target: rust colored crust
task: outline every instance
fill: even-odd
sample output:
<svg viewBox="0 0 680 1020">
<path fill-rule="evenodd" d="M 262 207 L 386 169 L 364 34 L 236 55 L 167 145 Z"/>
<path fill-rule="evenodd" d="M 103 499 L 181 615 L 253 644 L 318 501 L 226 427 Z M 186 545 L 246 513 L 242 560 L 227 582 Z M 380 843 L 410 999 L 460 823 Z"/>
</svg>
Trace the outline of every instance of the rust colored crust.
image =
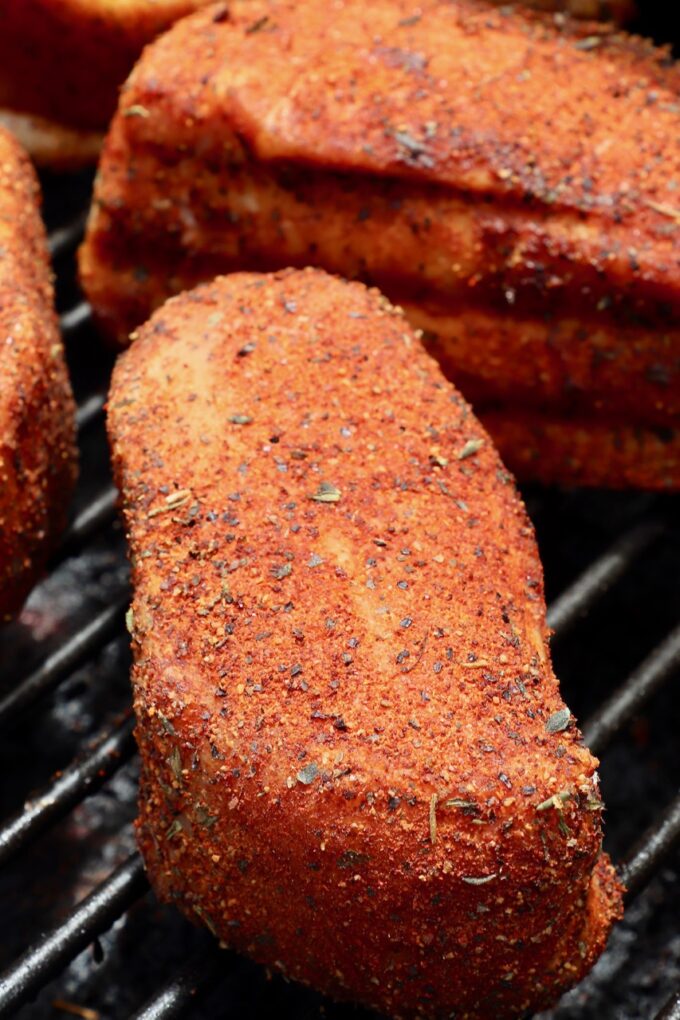
<svg viewBox="0 0 680 1020">
<path fill-rule="evenodd" d="M 39 117 L 37 124 L 24 123 L 24 137 L 32 156 L 43 164 L 75 167 L 96 160 L 93 132 L 104 130 L 114 111 L 120 87 L 145 45 L 178 19 L 208 4 L 210 0 L 91 0 L 2 0 L 0 7 L 0 108 L 7 107 L 14 119 L 19 112 Z M 579 16 L 614 17 L 622 21 L 631 16 L 633 5 L 627 0 L 529 0 L 532 6 L 569 10 Z"/>
<path fill-rule="evenodd" d="M 127 84 L 104 151 L 81 266 L 83 284 L 100 322 L 119 342 L 169 295 L 223 271 L 314 265 L 374 283 L 406 310 L 448 372 L 471 399 L 507 403 L 511 417 L 527 406 L 581 422 L 596 417 L 602 426 L 678 428 L 680 417 L 680 216 L 672 180 L 680 179 L 678 73 L 663 50 L 592 24 L 560 30 L 551 19 L 517 11 L 509 15 L 474 0 L 413 6 L 408 0 L 337 1 L 329 18 L 326 0 L 302 4 L 234 1 L 188 17 L 148 49 Z M 662 460 L 658 475 L 626 463 L 625 473 L 600 456 L 590 474 L 598 484 L 680 485 L 676 463 Z"/>
<path fill-rule="evenodd" d="M 170 301 L 154 315 L 115 367 L 107 422 L 133 561 L 133 679 L 142 770 L 139 840 L 155 889 L 237 949 L 340 998 L 356 999 L 394 1016 L 512 1017 L 549 1004 L 591 968 L 621 910 L 621 891 L 602 849 L 596 764 L 562 702 L 549 659 L 540 563 L 525 509 L 485 432 L 398 312 L 375 291 L 311 270 L 220 278 Z"/>
<path fill-rule="evenodd" d="M 38 211 L 39 189 L 30 161 L 10 135 L 0 129 L 0 621 L 17 611 L 45 563 L 48 554 L 65 522 L 68 502 L 76 474 L 74 410 L 53 303 L 53 295 L 44 230 Z"/>
<path fill-rule="evenodd" d="M 61 126 L 91 132 L 105 128 L 115 108 L 119 89 L 145 44 L 179 18 L 206 4 L 206 0 L 52 0 L 2 0 L 0 7 L 0 106 L 16 112 L 34 114 L 53 122 L 52 131 Z M 73 139 L 65 132 L 62 137 L 66 144 L 73 146 Z M 39 152 L 50 155 L 41 143 Z"/>
<path fill-rule="evenodd" d="M 575 17 L 592 19 L 596 18 L 608 20 L 612 19 L 624 25 L 636 15 L 636 4 L 630 0 L 521 0 L 525 5 L 542 11 L 559 12 L 566 12 Z M 494 0 L 495 4 L 507 6 L 506 0 Z"/>
<path fill-rule="evenodd" d="M 602 485 L 602 466 L 606 464 L 610 484 L 620 488 L 631 487 L 666 490 L 676 487 L 680 472 L 680 431 L 674 431 L 603 423 L 595 419 L 576 420 L 566 417 L 562 419 L 551 414 L 508 408 L 488 409 L 482 406 L 478 411 L 480 418 L 491 434 L 503 460 L 514 473 L 526 480 L 585 486 Z"/>
</svg>

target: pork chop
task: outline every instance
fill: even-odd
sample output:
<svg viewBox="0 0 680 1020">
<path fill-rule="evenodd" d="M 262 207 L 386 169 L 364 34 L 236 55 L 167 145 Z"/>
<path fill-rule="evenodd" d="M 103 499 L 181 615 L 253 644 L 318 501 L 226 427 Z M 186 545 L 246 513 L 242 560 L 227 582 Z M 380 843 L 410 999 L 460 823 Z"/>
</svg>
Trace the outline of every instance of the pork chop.
<svg viewBox="0 0 680 1020">
<path fill-rule="evenodd" d="M 601 844 L 601 810 L 596 767 L 561 696 L 550 664 L 540 561 L 525 509 L 487 434 L 400 314 L 377 292 L 308 270 L 226 276 L 171 300 L 151 318 L 116 366 L 109 398 L 108 425 L 133 564 L 134 599 L 130 616 L 137 737 L 142 761 L 139 840 L 154 889 L 229 945 L 295 979 L 398 1017 L 510 1018 L 548 1005 L 590 969 L 621 909 L 621 891 Z"/>
<path fill-rule="evenodd" d="M 492 427 L 501 415 L 517 429 L 527 412 L 545 423 L 543 458 L 506 444 L 502 452 L 523 477 L 664 488 L 680 486 L 680 216 L 675 188 L 680 179 L 679 75 L 664 49 L 593 23 L 582 25 L 472 0 L 415 5 L 409 0 L 345 0 L 329 8 L 326 0 L 233 1 L 186 18 L 147 50 L 127 84 L 103 154 L 81 267 L 83 284 L 101 324 L 120 343 L 167 296 L 223 271 L 314 265 L 374 283 L 405 310 L 443 366 Z M 567 464 L 562 453 L 575 433 L 588 436 L 588 447 Z"/>
<path fill-rule="evenodd" d="M 19 137 L 38 163 L 67 168 L 95 162 L 105 129 L 117 103 L 118 92 L 144 45 L 182 16 L 206 4 L 207 0 L 4 0 L 0 5 L 0 120 Z"/>
<path fill-rule="evenodd" d="M 28 157 L 9 134 L 0 128 L 0 621 L 16 612 L 41 571 L 64 524 L 76 472 L 74 409 L 54 307 L 50 268 L 45 235 L 38 208 L 39 187 Z"/>
</svg>

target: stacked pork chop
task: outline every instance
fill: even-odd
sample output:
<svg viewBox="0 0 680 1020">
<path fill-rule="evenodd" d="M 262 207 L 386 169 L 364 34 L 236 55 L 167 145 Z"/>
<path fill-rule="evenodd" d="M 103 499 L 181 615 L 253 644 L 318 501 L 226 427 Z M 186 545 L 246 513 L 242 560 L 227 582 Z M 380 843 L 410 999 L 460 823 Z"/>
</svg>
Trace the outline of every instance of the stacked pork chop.
<svg viewBox="0 0 680 1020">
<path fill-rule="evenodd" d="M 643 41 L 591 25 L 580 27 L 471 0 L 415 6 L 408 0 L 343 0 L 329 18 L 326 0 L 263 2 L 240 0 L 186 18 L 147 51 L 127 83 L 105 147 L 81 268 L 84 287 L 103 326 L 120 342 L 167 296 L 221 271 L 311 264 L 377 284 L 424 332 L 425 342 L 488 423 L 506 461 L 524 478 L 615 486 L 676 487 L 680 481 L 680 345 L 679 146 L 678 73 L 664 52 Z"/>
</svg>

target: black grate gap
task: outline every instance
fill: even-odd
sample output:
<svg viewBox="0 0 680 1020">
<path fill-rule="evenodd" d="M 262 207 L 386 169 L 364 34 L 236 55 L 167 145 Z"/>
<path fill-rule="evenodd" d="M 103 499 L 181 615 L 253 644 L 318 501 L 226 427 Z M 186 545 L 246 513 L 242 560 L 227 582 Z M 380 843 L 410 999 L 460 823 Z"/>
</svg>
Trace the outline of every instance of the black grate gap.
<svg viewBox="0 0 680 1020">
<path fill-rule="evenodd" d="M 93 747 L 74 761 L 45 789 L 26 802 L 23 809 L 10 818 L 0 829 L 0 865 L 4 864 L 49 826 L 64 816 L 87 796 L 101 787 L 134 753 L 136 748 L 133 736 L 133 721 L 128 715 L 112 730 L 99 737 Z"/>
<path fill-rule="evenodd" d="M 25 952 L 17 962 L 0 977 L 0 1018 L 9 1017 L 17 1009 L 35 996 L 43 985 L 62 970 L 70 961 L 104 931 L 138 899 L 148 891 L 148 884 L 139 854 L 133 854 L 102 883 L 80 902 L 72 913 L 63 923 L 39 938 L 35 945 Z"/>
<path fill-rule="evenodd" d="M 635 896 L 664 864 L 672 852 L 676 850 L 680 842 L 680 793 L 678 793 L 661 817 L 647 831 L 627 856 L 620 868 L 620 876 L 628 891 L 628 897 Z"/>
<path fill-rule="evenodd" d="M 588 720 L 583 727 L 584 742 L 598 755 L 621 730 L 625 723 L 634 717 L 680 665 L 680 624 L 650 654 L 643 662 Z"/>
<path fill-rule="evenodd" d="M 108 486 L 85 507 L 72 522 L 64 535 L 61 546 L 52 562 L 53 568 L 67 558 L 78 553 L 86 543 L 107 527 L 115 519 L 118 493 L 114 485 Z"/>
<path fill-rule="evenodd" d="M 189 1009 L 198 993 L 204 990 L 224 974 L 225 953 L 214 946 L 207 952 L 198 952 L 175 974 L 171 981 L 155 994 L 134 1016 L 131 1020 L 173 1020 L 184 1015 Z"/>
<path fill-rule="evenodd" d="M 51 258 L 54 260 L 72 252 L 80 242 L 83 237 L 88 216 L 88 212 L 84 211 L 64 226 L 56 229 L 49 234 L 48 241 L 48 247 Z"/>
<path fill-rule="evenodd" d="M 560 637 L 570 629 L 631 565 L 635 558 L 642 554 L 663 531 L 663 522 L 653 519 L 638 524 L 622 535 L 577 578 L 550 606 L 547 617 L 548 626 L 559 633 Z"/>
<path fill-rule="evenodd" d="M 656 1016 L 655 1020 L 680 1020 L 680 990 L 677 990 L 671 997 L 660 1012 Z"/>
<path fill-rule="evenodd" d="M 67 640 L 53 653 L 46 658 L 41 665 L 0 700 L 0 727 L 5 726 L 33 704 L 38 699 L 52 690 L 64 679 L 85 663 L 111 640 L 121 628 L 128 599 L 127 593 L 120 596 Z"/>
</svg>

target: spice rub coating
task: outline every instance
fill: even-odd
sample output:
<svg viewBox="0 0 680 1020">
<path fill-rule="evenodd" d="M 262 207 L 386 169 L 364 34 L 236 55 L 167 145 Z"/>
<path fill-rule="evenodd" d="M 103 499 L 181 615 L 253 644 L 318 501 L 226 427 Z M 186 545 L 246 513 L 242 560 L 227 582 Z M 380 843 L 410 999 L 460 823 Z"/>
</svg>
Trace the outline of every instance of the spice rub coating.
<svg viewBox="0 0 680 1020">
<path fill-rule="evenodd" d="M 81 266 L 82 282 L 102 326 L 120 342 L 170 294 L 225 271 L 312 264 L 375 284 L 404 308 L 438 358 L 478 408 L 507 404 L 509 417 L 524 407 L 626 430 L 653 428 L 673 431 L 677 451 L 680 408 L 680 215 L 675 187 L 680 179 L 679 74 L 664 50 L 596 23 L 555 22 L 550 16 L 468 0 L 413 5 L 409 0 L 352 0 L 295 2 L 234 1 L 186 18 L 147 50 L 126 85 L 103 154 Z M 604 485 L 627 484 L 635 474 L 635 462 L 623 480 L 602 450 L 590 469 Z M 663 465 L 651 486 L 680 485 L 680 476 Z"/>
<path fill-rule="evenodd" d="M 28 157 L 9 134 L 0 129 L 0 621 L 17 611 L 43 567 L 48 554 L 65 522 L 67 507 L 76 472 L 74 410 L 54 308 L 49 259 L 44 231 L 38 209 L 39 187 Z"/>
<path fill-rule="evenodd" d="M 341 999 L 354 999 L 394 1016 L 514 1017 L 549 1004 L 592 967 L 620 910 L 620 889 L 601 845 L 601 807 L 595 765 L 558 690 L 548 651 L 541 569 L 532 528 L 512 482 L 478 420 L 421 346 L 404 317 L 377 292 L 311 270 L 227 276 L 170 300 L 143 328 L 115 368 L 108 406 L 108 426 L 130 547 L 135 595 L 130 616 L 137 737 L 142 759 L 139 841 L 155 891 L 238 950 Z"/>
<path fill-rule="evenodd" d="M 0 118 L 17 130 L 32 154 L 40 163 L 69 164 L 95 162 L 103 132 L 116 106 L 119 88 L 145 45 L 179 18 L 206 4 L 207 0 L 4 0 L 0 5 L 0 109 Z"/>
<path fill-rule="evenodd" d="M 543 11 L 560 12 L 566 12 L 573 16 L 578 18 L 614 20 L 622 24 L 631 20 L 636 13 L 636 4 L 631 0 L 521 0 L 524 5 Z M 503 0 L 493 0 L 497 4 L 505 4 Z"/>
<path fill-rule="evenodd" d="M 562 417 L 526 409 L 490 406 L 484 409 L 479 417 L 492 436 L 502 458 L 511 470 L 524 479 L 539 481 L 545 484 L 602 485 L 602 465 L 607 464 L 608 478 L 616 480 L 616 486 L 651 489 L 672 487 L 680 473 L 680 431 L 660 428 L 609 424 L 596 418 Z"/>
</svg>

